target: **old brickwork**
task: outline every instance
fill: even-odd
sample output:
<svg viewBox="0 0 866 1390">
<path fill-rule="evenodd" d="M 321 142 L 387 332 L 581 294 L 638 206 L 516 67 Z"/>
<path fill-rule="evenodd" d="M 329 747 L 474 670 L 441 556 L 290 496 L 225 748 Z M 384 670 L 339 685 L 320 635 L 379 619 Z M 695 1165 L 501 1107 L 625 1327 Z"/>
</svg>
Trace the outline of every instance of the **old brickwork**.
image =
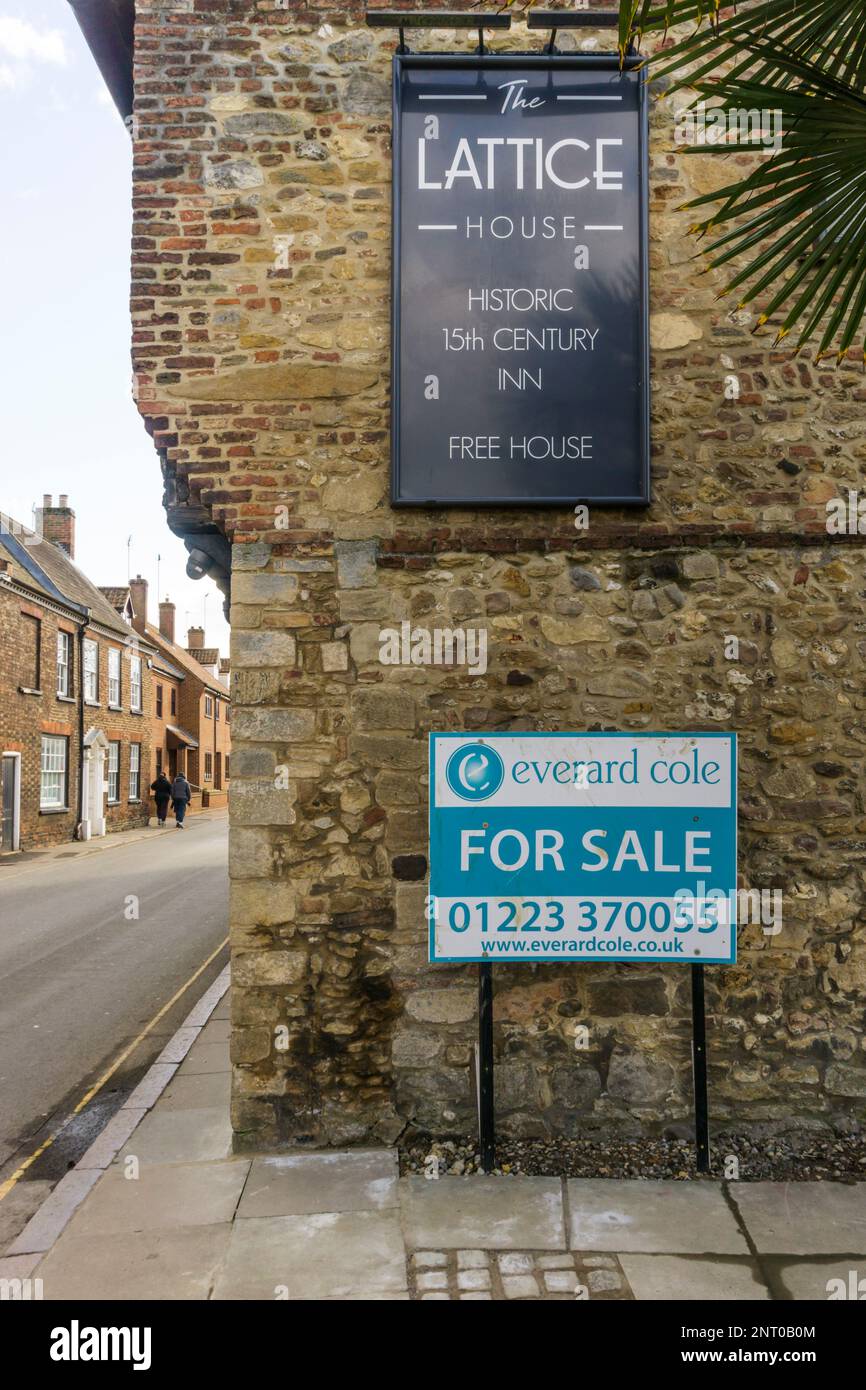
<svg viewBox="0 0 866 1390">
<path fill-rule="evenodd" d="M 864 885 L 866 866 L 866 600 L 862 537 L 827 536 L 824 502 L 863 484 L 865 387 L 860 366 L 831 367 L 772 351 L 772 327 L 752 336 L 752 317 L 714 299 L 723 281 L 700 274 L 681 201 L 728 176 L 723 164 L 674 154 L 671 111 L 654 103 L 651 208 L 654 503 L 646 512 L 598 511 L 580 534 L 568 512 L 392 512 L 388 503 L 389 148 L 391 35 L 370 34 L 360 4 L 271 6 L 226 0 L 138 0 L 132 310 L 138 404 L 161 455 L 172 524 L 192 513 L 213 518 L 235 544 L 232 580 L 233 780 L 231 800 L 234 1122 L 240 1145 L 395 1138 L 408 1124 L 440 1133 L 471 1130 L 475 970 L 425 964 L 426 738 L 427 730 L 734 729 L 740 733 L 741 882 L 784 892 L 784 930 L 775 937 L 744 927 L 738 966 L 708 971 L 713 1114 L 739 1126 L 792 1119 L 850 1123 L 866 1099 Z M 496 967 L 497 1112 L 504 1129 L 523 1134 L 654 1127 L 689 1114 L 688 974 L 673 966 Z M 378 630 L 402 622 L 487 627 L 491 644 L 487 674 L 381 666 Z M 427 33 L 417 47 L 464 47 L 467 38 Z M 508 44 L 536 48 L 541 40 L 517 24 Z M 589 1050 L 575 1052 L 575 1028 L 589 1026 Z M 739 660 L 726 659 L 726 637 L 739 637 Z M 739 378 L 739 399 L 725 398 L 727 375 Z"/>
<path fill-rule="evenodd" d="M 35 591 L 30 595 L 0 586 L 0 752 L 20 752 L 20 848 L 27 850 L 73 839 L 79 820 L 79 704 L 81 680 L 77 623 L 73 615 Z M 84 703 L 84 737 L 97 730 L 119 745 L 119 794 L 116 802 L 102 798 L 106 833 L 147 825 L 149 811 L 146 775 L 151 755 L 151 678 L 144 649 L 135 649 L 141 658 L 142 711 L 135 712 L 130 709 L 130 646 L 102 626 L 86 625 L 83 635 L 98 644 L 98 700 Z M 48 810 L 40 806 L 41 748 L 43 734 L 66 739 L 66 807 Z M 69 697 L 57 695 L 57 631 L 70 634 L 73 657 Z M 120 651 L 121 697 L 119 709 L 108 706 L 108 649 Z M 131 800 L 129 745 L 140 746 L 141 795 Z M 39 650 L 38 671 L 34 658 L 37 633 Z M 38 673 L 39 686 L 32 684 Z"/>
</svg>

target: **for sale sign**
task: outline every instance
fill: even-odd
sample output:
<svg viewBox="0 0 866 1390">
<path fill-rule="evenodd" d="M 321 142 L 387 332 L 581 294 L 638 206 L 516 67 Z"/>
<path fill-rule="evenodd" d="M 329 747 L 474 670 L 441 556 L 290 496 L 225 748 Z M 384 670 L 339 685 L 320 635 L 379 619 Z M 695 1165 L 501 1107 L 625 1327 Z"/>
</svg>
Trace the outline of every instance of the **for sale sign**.
<svg viewBox="0 0 866 1390">
<path fill-rule="evenodd" d="M 431 961 L 501 961 L 535 963 L 571 961 L 640 961 L 730 963 L 736 959 L 736 735 L 728 733 L 525 734 L 434 734 L 430 736 L 430 883 L 428 909 Z"/>
</svg>

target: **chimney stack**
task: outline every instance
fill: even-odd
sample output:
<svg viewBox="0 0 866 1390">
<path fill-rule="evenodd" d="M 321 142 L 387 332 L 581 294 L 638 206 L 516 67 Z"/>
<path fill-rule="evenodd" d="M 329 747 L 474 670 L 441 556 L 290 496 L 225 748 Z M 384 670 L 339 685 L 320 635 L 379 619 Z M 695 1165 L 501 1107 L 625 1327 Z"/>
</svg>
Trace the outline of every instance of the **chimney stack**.
<svg viewBox="0 0 866 1390">
<path fill-rule="evenodd" d="M 205 643 L 205 632 L 203 627 L 194 626 L 188 629 L 188 650 L 200 649 L 204 647 Z"/>
<path fill-rule="evenodd" d="M 168 641 L 174 644 L 175 636 L 175 604 L 167 599 L 159 604 L 159 626 L 160 634 Z"/>
<path fill-rule="evenodd" d="M 38 529 L 43 538 L 61 548 L 70 558 L 74 560 L 75 522 L 75 514 L 68 504 L 68 495 L 61 493 L 57 507 L 53 506 L 52 494 L 43 494 L 43 506 L 38 509 Z"/>
<path fill-rule="evenodd" d="M 138 575 L 129 581 L 129 585 L 134 613 L 132 624 L 135 631 L 142 635 L 144 634 L 147 617 L 148 580 Z"/>
</svg>

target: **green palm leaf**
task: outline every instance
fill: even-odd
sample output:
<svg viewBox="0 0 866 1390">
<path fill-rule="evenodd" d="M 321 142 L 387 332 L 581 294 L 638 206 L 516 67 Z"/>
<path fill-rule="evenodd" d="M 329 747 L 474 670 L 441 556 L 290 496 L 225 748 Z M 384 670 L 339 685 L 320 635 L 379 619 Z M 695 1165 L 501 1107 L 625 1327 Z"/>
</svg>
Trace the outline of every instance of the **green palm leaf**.
<svg viewBox="0 0 866 1390">
<path fill-rule="evenodd" d="M 717 8 L 702 0 L 620 0 L 620 46 L 633 28 L 642 33 L 692 22 L 693 32 L 651 58 L 651 75 L 673 77 L 673 89 L 687 87 L 725 113 L 728 128 L 743 129 L 743 116 L 751 110 L 780 112 L 783 134 L 781 148 L 761 159 L 746 176 L 685 205 L 690 208 L 716 208 L 690 229 L 702 239 L 708 270 L 725 267 L 733 272 L 721 295 L 737 292 L 740 308 L 760 300 L 757 328 L 781 313 L 777 343 L 797 329 L 797 349 L 819 332 L 818 358 L 828 354 L 833 343 L 840 359 L 852 344 L 866 315 L 866 4 L 859 0 L 764 0 L 721 18 Z M 720 156 L 754 146 L 730 141 L 686 150 L 689 157 Z"/>
</svg>

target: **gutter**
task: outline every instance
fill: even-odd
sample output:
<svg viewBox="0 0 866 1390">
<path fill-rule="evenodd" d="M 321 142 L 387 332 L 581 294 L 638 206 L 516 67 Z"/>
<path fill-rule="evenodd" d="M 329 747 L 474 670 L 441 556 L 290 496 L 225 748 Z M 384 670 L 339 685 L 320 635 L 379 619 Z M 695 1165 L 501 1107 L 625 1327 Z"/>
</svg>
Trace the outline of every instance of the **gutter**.
<svg viewBox="0 0 866 1390">
<path fill-rule="evenodd" d="M 133 109 L 133 67 L 135 8 L 134 0 L 67 0 L 111 96 L 124 122 L 129 125 Z"/>
</svg>

